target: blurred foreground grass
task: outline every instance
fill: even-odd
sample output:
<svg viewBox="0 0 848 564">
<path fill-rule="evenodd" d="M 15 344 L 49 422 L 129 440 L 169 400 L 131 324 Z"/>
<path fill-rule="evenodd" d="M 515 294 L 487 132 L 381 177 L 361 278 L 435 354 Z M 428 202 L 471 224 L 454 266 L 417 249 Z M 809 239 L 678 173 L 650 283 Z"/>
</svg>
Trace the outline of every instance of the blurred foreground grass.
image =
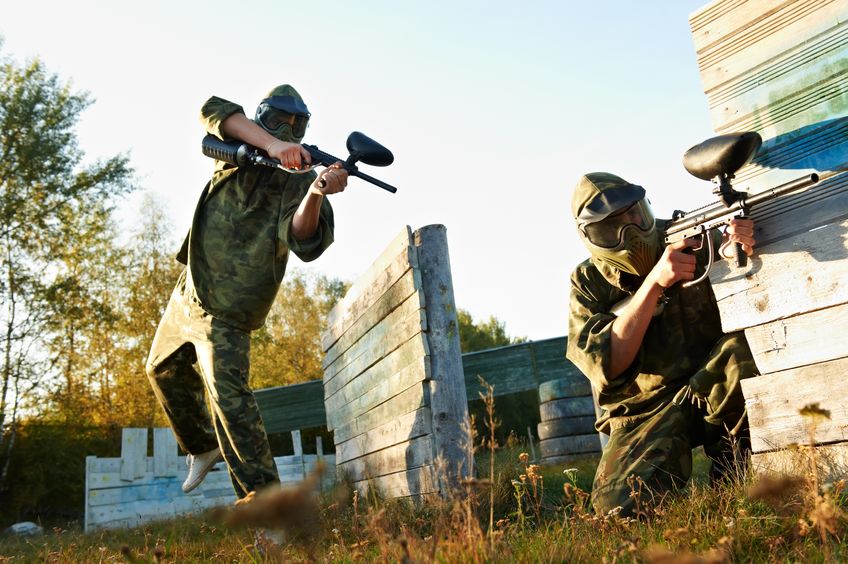
<svg viewBox="0 0 848 564">
<path fill-rule="evenodd" d="M 715 488 L 706 485 L 707 460 L 696 456 L 696 477 L 685 491 L 665 501 L 639 521 L 611 516 L 600 518 L 591 513 L 587 500 L 597 459 L 589 457 L 571 464 L 538 468 L 522 460 L 523 446 L 514 444 L 497 451 L 490 491 L 488 454 L 477 454 L 478 480 L 472 480 L 450 500 L 432 500 L 419 504 L 358 498 L 342 488 L 314 502 L 298 496 L 269 501 L 264 507 L 265 517 L 272 520 L 285 513 L 288 543 L 280 549 L 271 546 L 263 556 L 255 551 L 252 525 L 264 516 L 234 517 L 210 514 L 156 523 L 130 530 L 104 531 L 84 534 L 76 528 L 55 529 L 40 536 L 26 538 L 0 537 L 0 562 L 279 562 L 283 561 L 356 562 L 759 562 L 763 561 L 836 562 L 848 560 L 848 548 L 842 545 L 846 529 L 844 483 L 824 484 L 802 478 L 780 478 L 754 483 L 747 476 Z M 490 530 L 489 495 L 493 498 Z"/>
</svg>

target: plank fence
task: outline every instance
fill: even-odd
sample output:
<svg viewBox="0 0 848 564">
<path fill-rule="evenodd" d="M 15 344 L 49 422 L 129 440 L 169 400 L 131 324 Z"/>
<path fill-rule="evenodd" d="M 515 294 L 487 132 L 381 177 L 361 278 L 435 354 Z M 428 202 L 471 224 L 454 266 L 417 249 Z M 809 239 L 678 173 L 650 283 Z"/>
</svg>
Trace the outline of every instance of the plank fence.
<svg viewBox="0 0 848 564">
<path fill-rule="evenodd" d="M 825 0 L 717 0 L 692 14 L 690 21 L 704 90 L 708 99 L 713 126 L 717 133 L 756 130 L 765 141 L 755 160 L 737 173 L 734 185 L 756 193 L 816 170 L 823 179 L 811 190 L 755 210 L 757 252 L 745 268 L 721 260 L 710 276 L 726 332 L 744 330 L 761 376 L 742 382 L 749 417 L 755 470 L 788 471 L 799 467 L 789 445 L 813 442 L 820 444 L 819 459 L 830 473 L 848 469 L 848 384 L 845 377 L 848 363 L 848 173 L 848 2 Z M 830 419 L 820 422 L 813 432 L 799 410 L 814 402 L 830 412 Z"/>
<path fill-rule="evenodd" d="M 334 432 L 338 471 L 363 493 L 373 489 L 386 497 L 418 497 L 447 492 L 472 471 L 473 461 L 467 449 L 469 422 L 445 227 L 433 224 L 413 232 L 406 226 L 330 313 L 322 342 L 325 353 L 323 385 L 328 427 Z"/>
<path fill-rule="evenodd" d="M 180 488 L 188 473 L 184 456 L 178 456 L 178 446 L 170 428 L 157 428 L 153 430 L 153 456 L 148 456 L 148 428 L 124 428 L 122 434 L 121 458 L 86 457 L 85 511 L 84 526 L 85 531 L 104 528 L 133 527 L 149 521 L 165 519 L 233 503 L 235 498 L 229 475 L 223 462 L 216 465 L 199 487 L 186 495 Z M 316 446 L 317 455 L 304 455 L 299 431 L 292 431 L 294 454 L 290 456 L 274 457 L 283 487 L 297 484 L 313 471 L 320 460 L 325 466 L 322 487 L 327 488 L 334 482 L 335 455 L 324 456 L 319 436 Z"/>
</svg>

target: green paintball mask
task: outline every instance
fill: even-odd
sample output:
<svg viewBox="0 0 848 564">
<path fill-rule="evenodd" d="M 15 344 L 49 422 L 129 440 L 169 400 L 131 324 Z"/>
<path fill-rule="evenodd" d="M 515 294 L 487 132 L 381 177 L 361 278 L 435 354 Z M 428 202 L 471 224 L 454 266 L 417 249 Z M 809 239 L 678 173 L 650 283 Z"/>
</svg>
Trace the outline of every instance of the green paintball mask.
<svg viewBox="0 0 848 564">
<path fill-rule="evenodd" d="M 300 143 L 304 136 L 310 116 L 308 109 L 299 94 L 290 85 L 283 85 L 277 87 L 270 92 L 266 98 L 261 101 L 256 111 L 255 121 L 268 132 L 276 138 L 287 142 Z"/>
<path fill-rule="evenodd" d="M 642 187 L 629 183 L 617 176 L 607 173 L 591 173 L 581 178 L 575 190 L 572 207 L 581 239 L 594 258 L 601 260 L 622 271 L 638 276 L 646 276 L 656 263 L 660 248 L 656 230 L 656 221 L 645 197 L 645 191 Z"/>
</svg>

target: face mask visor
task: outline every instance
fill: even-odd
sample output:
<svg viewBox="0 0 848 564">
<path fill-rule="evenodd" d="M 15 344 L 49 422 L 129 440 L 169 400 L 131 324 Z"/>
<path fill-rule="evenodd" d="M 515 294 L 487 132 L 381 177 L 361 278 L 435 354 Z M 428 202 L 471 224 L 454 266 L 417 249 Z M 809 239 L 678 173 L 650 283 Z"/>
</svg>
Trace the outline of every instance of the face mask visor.
<svg viewBox="0 0 848 564">
<path fill-rule="evenodd" d="M 294 114 L 274 108 L 268 104 L 260 104 L 257 113 L 257 119 L 266 130 L 273 132 L 280 130 L 283 126 L 288 125 L 291 129 L 293 135 L 298 138 L 302 138 L 305 134 L 309 120 L 309 115 Z"/>
<path fill-rule="evenodd" d="M 599 247 L 609 249 L 616 249 L 623 244 L 625 230 L 629 227 L 634 227 L 645 234 L 654 227 L 655 222 L 653 214 L 643 198 L 624 209 L 608 216 L 600 221 L 583 225 L 582 230 L 589 242 Z"/>
</svg>

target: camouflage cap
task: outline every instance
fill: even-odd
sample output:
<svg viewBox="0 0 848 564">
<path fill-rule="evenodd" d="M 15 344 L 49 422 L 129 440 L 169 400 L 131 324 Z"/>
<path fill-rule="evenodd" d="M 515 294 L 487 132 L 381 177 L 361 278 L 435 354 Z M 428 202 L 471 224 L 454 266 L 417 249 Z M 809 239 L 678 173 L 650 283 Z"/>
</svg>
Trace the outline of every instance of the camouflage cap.
<svg viewBox="0 0 848 564">
<path fill-rule="evenodd" d="M 259 104 L 267 104 L 273 108 L 293 114 L 310 116 L 310 113 L 303 99 L 292 85 L 284 84 L 274 87 Z"/>
<path fill-rule="evenodd" d="M 645 190 L 640 186 L 630 183 L 615 175 L 604 172 L 593 172 L 582 176 L 575 188 L 572 200 L 572 212 L 579 225 L 598 222 L 610 215 L 644 198 Z"/>
</svg>

